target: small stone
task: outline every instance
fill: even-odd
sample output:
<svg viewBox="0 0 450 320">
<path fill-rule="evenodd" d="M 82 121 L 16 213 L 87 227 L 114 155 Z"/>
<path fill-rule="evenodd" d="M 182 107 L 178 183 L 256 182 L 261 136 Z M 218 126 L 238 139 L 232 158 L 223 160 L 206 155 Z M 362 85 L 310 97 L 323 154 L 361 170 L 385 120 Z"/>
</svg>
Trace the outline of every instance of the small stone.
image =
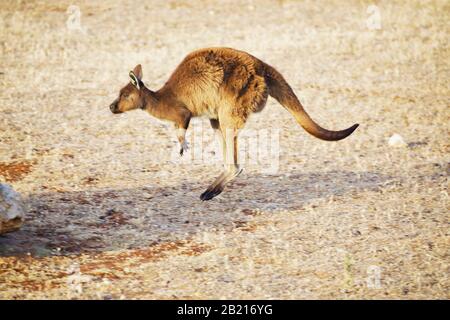
<svg viewBox="0 0 450 320">
<path fill-rule="evenodd" d="M 18 230 L 22 225 L 24 221 L 25 211 L 25 206 L 21 197 L 12 187 L 6 184 L 0 184 L 0 234 L 2 234 Z"/>
<path fill-rule="evenodd" d="M 402 136 L 398 134 L 394 134 L 389 138 L 388 142 L 389 146 L 394 147 L 403 147 L 407 145 Z"/>
</svg>

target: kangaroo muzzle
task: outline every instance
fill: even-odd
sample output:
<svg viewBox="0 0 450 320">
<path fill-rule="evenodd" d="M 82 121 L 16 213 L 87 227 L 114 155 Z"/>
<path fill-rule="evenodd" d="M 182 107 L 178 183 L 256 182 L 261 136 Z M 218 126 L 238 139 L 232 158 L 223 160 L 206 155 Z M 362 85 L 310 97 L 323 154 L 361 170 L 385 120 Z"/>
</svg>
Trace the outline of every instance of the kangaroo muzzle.
<svg viewBox="0 0 450 320">
<path fill-rule="evenodd" d="M 118 108 L 118 100 L 115 100 L 109 107 L 111 112 L 115 114 L 121 113 L 121 112 Z"/>
</svg>

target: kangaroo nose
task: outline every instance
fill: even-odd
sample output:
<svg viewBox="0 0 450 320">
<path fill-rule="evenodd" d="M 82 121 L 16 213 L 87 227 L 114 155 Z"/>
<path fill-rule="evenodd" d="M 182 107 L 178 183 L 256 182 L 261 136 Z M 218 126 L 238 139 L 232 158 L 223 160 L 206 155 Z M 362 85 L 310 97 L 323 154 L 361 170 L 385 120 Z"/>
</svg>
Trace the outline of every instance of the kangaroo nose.
<svg viewBox="0 0 450 320">
<path fill-rule="evenodd" d="M 115 104 L 111 104 L 109 108 L 110 108 L 111 112 L 114 112 L 112 113 L 116 112 L 116 105 Z"/>
</svg>

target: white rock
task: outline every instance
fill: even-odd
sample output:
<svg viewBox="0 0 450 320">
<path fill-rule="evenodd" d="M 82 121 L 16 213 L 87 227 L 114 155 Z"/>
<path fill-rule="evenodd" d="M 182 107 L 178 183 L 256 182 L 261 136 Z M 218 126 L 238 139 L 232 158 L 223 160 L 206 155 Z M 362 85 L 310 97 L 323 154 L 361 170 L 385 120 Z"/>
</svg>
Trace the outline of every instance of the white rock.
<svg viewBox="0 0 450 320">
<path fill-rule="evenodd" d="M 12 187 L 6 184 L 0 184 L 0 235 L 9 232 L 14 231 L 20 228 L 23 223 L 25 214 L 25 207 L 20 195 L 12 189 Z"/>
<path fill-rule="evenodd" d="M 388 142 L 389 146 L 396 147 L 403 147 L 407 145 L 402 136 L 398 134 L 394 134 L 389 138 Z"/>
</svg>

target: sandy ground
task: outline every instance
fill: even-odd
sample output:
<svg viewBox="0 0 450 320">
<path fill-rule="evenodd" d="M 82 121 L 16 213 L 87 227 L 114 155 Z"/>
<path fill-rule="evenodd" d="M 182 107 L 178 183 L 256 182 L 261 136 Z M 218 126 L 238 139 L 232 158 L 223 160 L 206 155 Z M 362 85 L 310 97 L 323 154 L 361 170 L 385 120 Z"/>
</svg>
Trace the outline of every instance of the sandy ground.
<svg viewBox="0 0 450 320">
<path fill-rule="evenodd" d="M 449 170 L 450 6 L 448 1 L 376 1 L 375 8 L 370 1 L 160 1 L 107 1 L 91 2 L 1 1 L 0 8 L 0 177 L 23 195 L 29 210 L 26 223 L 20 231 L 0 236 L 0 299 L 100 299 L 259 298 L 263 299 L 450 298 L 449 263 Z M 267 132 L 279 142 L 279 154 L 269 156 L 276 169 L 265 170 L 264 162 L 244 164 L 245 170 L 218 198 L 202 203 L 198 197 L 221 170 L 216 142 L 206 119 L 195 119 L 190 132 L 191 152 L 182 159 L 176 156 L 176 139 L 172 128 L 139 111 L 116 116 L 107 109 L 127 80 L 127 74 L 138 62 L 143 65 L 144 83 L 157 90 L 189 51 L 207 46 L 226 46 L 245 50 L 276 67 L 286 77 L 313 118 L 329 129 L 342 129 L 357 122 L 362 125 L 349 139 L 330 144 L 307 135 L 281 106 L 271 99 L 263 112 L 252 117 L 246 128 L 251 132 Z M 406 145 L 391 147 L 387 140 L 396 133 L 402 136 Z"/>
</svg>

